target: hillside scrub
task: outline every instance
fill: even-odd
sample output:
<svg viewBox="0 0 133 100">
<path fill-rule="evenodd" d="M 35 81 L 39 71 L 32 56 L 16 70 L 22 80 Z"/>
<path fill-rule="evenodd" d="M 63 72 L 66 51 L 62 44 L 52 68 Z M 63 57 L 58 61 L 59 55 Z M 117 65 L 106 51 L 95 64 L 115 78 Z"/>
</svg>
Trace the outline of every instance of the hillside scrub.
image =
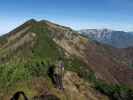
<svg viewBox="0 0 133 100">
<path fill-rule="evenodd" d="M 110 83 L 110 85 L 101 80 L 96 79 L 95 73 L 93 71 L 89 74 L 86 73 L 86 76 L 89 78 L 83 77 L 84 79 L 88 79 L 89 81 L 93 83 L 95 89 L 108 96 L 110 96 L 108 97 L 112 100 L 133 100 L 133 90 L 127 86 L 125 85 L 114 85 L 116 84 L 112 85 Z"/>
</svg>

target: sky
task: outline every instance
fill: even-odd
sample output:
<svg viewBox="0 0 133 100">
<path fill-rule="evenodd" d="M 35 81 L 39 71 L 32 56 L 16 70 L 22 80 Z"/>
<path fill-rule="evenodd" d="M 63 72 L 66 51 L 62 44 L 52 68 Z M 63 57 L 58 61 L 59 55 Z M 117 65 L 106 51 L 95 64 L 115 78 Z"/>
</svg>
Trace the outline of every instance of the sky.
<svg viewBox="0 0 133 100">
<path fill-rule="evenodd" d="M 95 28 L 99 28 L 97 29 L 103 28 L 107 28 L 115 30 L 132 31 L 133 31 L 133 0 L 0 0 L 0 34 L 4 34 L 10 31 L 16 27 L 20 25 L 26 21 L 32 18 L 39 20 L 45 19 L 62 25 L 68 26 L 76 30 L 82 29 Z"/>
</svg>

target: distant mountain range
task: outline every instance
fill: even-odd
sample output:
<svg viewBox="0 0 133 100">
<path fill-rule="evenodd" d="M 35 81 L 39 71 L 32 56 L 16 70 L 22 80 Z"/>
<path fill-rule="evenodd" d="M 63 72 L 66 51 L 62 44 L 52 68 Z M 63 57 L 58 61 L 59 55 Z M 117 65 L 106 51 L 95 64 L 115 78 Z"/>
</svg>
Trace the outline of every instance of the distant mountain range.
<svg viewBox="0 0 133 100">
<path fill-rule="evenodd" d="M 86 29 L 78 31 L 85 36 L 87 36 L 87 37 L 97 41 L 101 43 L 107 44 L 117 48 L 122 48 L 133 47 L 133 32 L 116 31 L 115 30 L 103 29 L 102 29 Z"/>
</svg>

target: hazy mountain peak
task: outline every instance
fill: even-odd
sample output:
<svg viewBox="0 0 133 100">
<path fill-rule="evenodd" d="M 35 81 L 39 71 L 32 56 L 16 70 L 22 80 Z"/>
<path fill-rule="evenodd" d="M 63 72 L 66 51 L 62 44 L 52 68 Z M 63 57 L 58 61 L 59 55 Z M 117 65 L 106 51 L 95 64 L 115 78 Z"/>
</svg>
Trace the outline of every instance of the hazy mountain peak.
<svg viewBox="0 0 133 100">
<path fill-rule="evenodd" d="M 133 34 L 132 34 L 129 32 L 119 31 L 107 29 L 84 29 L 86 30 L 81 30 L 80 33 L 90 38 L 99 42 L 103 43 L 116 47 L 121 48 L 125 48 L 133 46 Z"/>
</svg>

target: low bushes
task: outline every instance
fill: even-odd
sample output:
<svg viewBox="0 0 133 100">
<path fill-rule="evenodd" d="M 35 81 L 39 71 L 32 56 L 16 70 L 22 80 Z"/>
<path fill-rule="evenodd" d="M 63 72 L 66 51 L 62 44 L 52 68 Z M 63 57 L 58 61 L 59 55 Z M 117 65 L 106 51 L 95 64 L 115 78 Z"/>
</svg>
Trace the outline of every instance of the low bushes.
<svg viewBox="0 0 133 100">
<path fill-rule="evenodd" d="M 132 90 L 126 86 L 124 85 L 109 85 L 105 83 L 100 81 L 96 81 L 95 84 L 95 88 L 101 92 L 109 96 L 111 100 L 133 100 L 133 90 Z"/>
</svg>

